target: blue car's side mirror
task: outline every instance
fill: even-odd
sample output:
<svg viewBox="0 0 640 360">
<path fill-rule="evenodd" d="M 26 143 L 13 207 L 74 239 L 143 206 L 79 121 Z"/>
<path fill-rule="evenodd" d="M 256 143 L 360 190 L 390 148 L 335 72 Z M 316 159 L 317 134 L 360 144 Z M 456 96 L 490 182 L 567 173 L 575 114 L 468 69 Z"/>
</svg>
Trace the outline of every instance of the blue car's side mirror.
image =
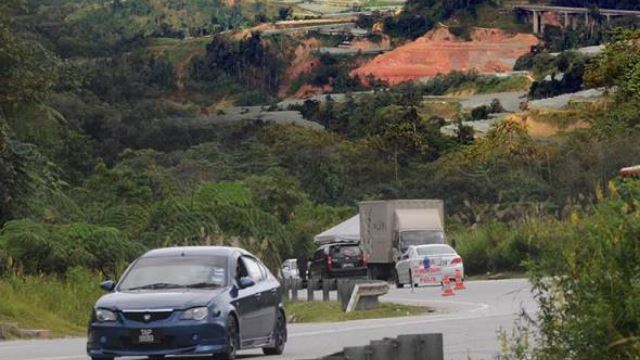
<svg viewBox="0 0 640 360">
<path fill-rule="evenodd" d="M 239 284 L 238 284 L 241 289 L 247 288 L 255 285 L 255 284 L 254 280 L 249 277 L 243 277 L 239 279 Z"/>
<path fill-rule="evenodd" d="M 116 286 L 116 284 L 115 282 L 111 280 L 108 280 L 101 283 L 100 286 L 102 289 L 108 292 L 110 292 L 114 290 Z"/>
</svg>

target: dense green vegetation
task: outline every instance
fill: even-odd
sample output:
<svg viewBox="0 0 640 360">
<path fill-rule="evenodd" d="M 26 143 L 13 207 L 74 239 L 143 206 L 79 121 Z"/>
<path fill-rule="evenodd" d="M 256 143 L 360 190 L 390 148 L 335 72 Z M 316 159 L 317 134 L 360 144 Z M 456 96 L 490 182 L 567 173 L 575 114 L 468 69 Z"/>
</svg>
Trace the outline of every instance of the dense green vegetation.
<svg viewBox="0 0 640 360">
<path fill-rule="evenodd" d="M 428 80 L 423 86 L 422 91 L 424 95 L 441 95 L 454 94 L 460 92 L 467 93 L 471 92 L 477 94 L 487 94 L 492 93 L 525 90 L 529 87 L 529 80 L 524 76 L 518 76 L 500 77 L 492 75 L 481 75 L 476 71 L 472 70 L 467 72 L 453 71 L 447 74 L 439 74 Z M 525 69 L 523 66 L 521 70 Z"/>
<path fill-rule="evenodd" d="M 448 20 L 454 16 L 471 19 L 470 23 L 466 23 L 460 26 L 454 26 L 451 31 L 464 38 L 469 33 L 470 27 L 477 17 L 477 10 L 478 6 L 486 4 L 494 6 L 498 3 L 494 0 L 449 0 L 445 1 L 433 0 L 410 0 L 406 2 L 402 11 L 398 16 L 375 14 L 368 16 L 360 16 L 357 23 L 360 27 L 370 28 L 373 23 L 381 21 L 384 25 L 384 32 L 389 35 L 395 38 L 415 39 L 431 29 L 439 23 Z"/>
<path fill-rule="evenodd" d="M 61 62 L 58 48 L 41 46 L 27 30 L 21 30 L 5 15 L 3 23 L 3 69 L 10 69 L 2 97 L 2 137 L 3 185 L 1 255 L 11 271 L 30 273 L 50 272 L 61 273 L 74 266 L 85 266 L 111 275 L 145 248 L 183 243 L 239 243 L 262 255 L 272 265 L 308 246 L 314 232 L 352 213 L 356 202 L 362 199 L 405 197 L 444 197 L 451 215 L 462 224 L 474 224 L 493 214 L 476 215 L 474 207 L 504 206 L 514 222 L 525 216 L 522 209 L 511 210 L 513 203 L 545 204 L 545 213 L 562 217 L 564 208 L 582 196 L 581 203 L 589 202 L 597 185 L 629 161 L 633 146 L 615 140 L 594 166 L 577 149 L 593 147 L 595 140 L 608 145 L 608 134 L 595 138 L 576 134 L 562 144 L 537 144 L 519 127 L 507 124 L 498 127 L 485 139 L 468 146 L 470 137 L 441 135 L 442 118 L 421 118 L 422 95 L 464 90 L 468 83 L 477 83 L 480 92 L 502 87 L 503 80 L 480 77 L 472 73 L 439 77 L 421 87 L 408 84 L 362 96 L 347 96 L 345 103 L 308 101 L 300 109 L 307 118 L 325 125 L 327 132 L 286 126 L 254 123 L 220 126 L 198 119 L 197 111 L 165 100 L 176 90 L 171 64 L 144 52 L 125 53 L 102 60 Z M 265 42 L 256 34 L 238 42 L 215 36 L 202 59 L 193 61 L 201 79 L 265 91 L 274 87 L 282 70 L 275 41 Z M 629 104 L 611 112 L 603 109 L 602 123 L 618 123 L 618 111 L 633 112 Z M 568 172 L 576 166 L 588 169 L 577 176 Z M 3 8 L 6 15 L 22 10 Z M 231 59 L 240 59 L 244 72 Z M 607 128 L 596 123 L 593 131 Z"/>
<path fill-rule="evenodd" d="M 528 314 L 533 317 L 524 321 L 510 340 L 514 345 L 505 357 L 511 359 L 583 359 L 591 357 L 595 352 L 608 359 L 635 359 L 640 355 L 637 339 L 639 319 L 638 312 L 637 258 L 638 254 L 638 204 L 640 181 L 614 181 L 608 184 L 608 196 L 602 196 L 587 216 L 577 211 L 572 214 L 569 221 L 550 220 L 534 225 L 529 224 L 514 231 L 529 242 L 522 245 L 536 248 L 538 255 L 527 263 L 536 299 L 540 307 L 540 314 Z M 527 331 L 535 327 L 536 331 Z"/>
<path fill-rule="evenodd" d="M 568 51 L 562 53 L 555 57 L 552 56 L 547 53 L 532 53 L 519 58 L 514 67 L 515 70 L 528 70 L 532 72 L 536 79 L 531 85 L 529 92 L 529 98 L 536 99 L 552 97 L 567 93 L 573 93 L 583 89 L 583 80 L 586 66 L 591 60 L 589 57 L 576 52 Z"/>
<path fill-rule="evenodd" d="M 212 42 L 207 45 L 206 54 L 203 59 L 195 60 L 191 73 L 191 79 L 198 81 L 205 81 L 209 83 L 215 83 L 225 76 L 234 78 L 240 85 L 246 88 L 260 90 L 266 92 L 277 92 L 287 64 L 289 60 L 286 56 L 287 52 L 283 47 L 282 41 L 272 37 L 269 42 L 263 41 L 259 32 L 254 32 L 246 39 L 238 41 L 229 40 L 219 36 L 214 37 Z"/>
</svg>

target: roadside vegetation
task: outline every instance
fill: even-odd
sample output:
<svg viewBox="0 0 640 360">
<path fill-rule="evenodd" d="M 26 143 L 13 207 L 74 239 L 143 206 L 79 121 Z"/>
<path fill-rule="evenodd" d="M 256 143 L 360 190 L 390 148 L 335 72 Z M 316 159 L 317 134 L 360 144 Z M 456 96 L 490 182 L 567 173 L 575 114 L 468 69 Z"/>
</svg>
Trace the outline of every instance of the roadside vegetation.
<svg viewBox="0 0 640 360">
<path fill-rule="evenodd" d="M 440 74 L 427 81 L 424 85 L 422 90 L 425 95 L 452 95 L 461 94 L 465 95 L 480 94 L 485 94 L 515 91 L 524 91 L 530 88 L 531 82 L 526 76 L 520 75 L 516 75 L 504 77 L 500 77 L 492 75 L 482 75 L 475 71 L 464 72 L 456 71 L 446 74 Z"/>
<path fill-rule="evenodd" d="M 17 323 L 19 328 L 36 329 L 46 329 L 51 331 L 51 335 L 55 337 L 72 335 L 79 336 L 84 334 L 91 314 L 90 310 L 99 296 L 103 294 L 98 285 L 102 280 L 101 276 L 82 268 L 76 267 L 59 276 L 35 275 L 18 275 L 4 276 L 0 281 L 0 291 L 2 295 L 0 302 L 0 322 Z"/>
</svg>

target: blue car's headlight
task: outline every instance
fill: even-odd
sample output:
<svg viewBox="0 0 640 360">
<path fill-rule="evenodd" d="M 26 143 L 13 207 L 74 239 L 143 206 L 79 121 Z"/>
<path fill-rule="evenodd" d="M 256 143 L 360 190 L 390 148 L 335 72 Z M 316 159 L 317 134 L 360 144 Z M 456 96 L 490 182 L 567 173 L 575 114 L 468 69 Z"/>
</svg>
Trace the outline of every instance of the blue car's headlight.
<svg viewBox="0 0 640 360">
<path fill-rule="evenodd" d="M 97 321 L 100 322 L 109 322 L 116 321 L 116 314 L 112 311 L 105 309 L 99 308 L 95 310 L 95 316 Z"/>
<path fill-rule="evenodd" d="M 185 311 L 184 312 L 181 317 L 182 320 L 195 320 L 199 321 L 204 319 L 208 316 L 209 312 L 208 308 L 206 307 L 195 307 L 197 308 L 192 308 Z"/>
</svg>

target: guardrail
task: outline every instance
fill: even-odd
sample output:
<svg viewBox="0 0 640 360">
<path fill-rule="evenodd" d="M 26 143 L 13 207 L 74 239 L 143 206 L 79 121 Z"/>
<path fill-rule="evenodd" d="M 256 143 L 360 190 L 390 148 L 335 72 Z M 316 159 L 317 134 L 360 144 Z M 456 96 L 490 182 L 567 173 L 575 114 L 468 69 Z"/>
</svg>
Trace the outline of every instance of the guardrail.
<svg viewBox="0 0 640 360">
<path fill-rule="evenodd" d="M 321 301 L 331 301 L 331 292 L 335 291 L 337 300 L 342 303 L 342 310 L 349 312 L 355 310 L 376 308 L 378 301 L 378 297 L 388 292 L 388 283 L 381 281 L 375 281 L 363 279 L 325 279 L 321 280 L 309 279 L 306 285 L 306 301 L 316 301 L 316 291 L 321 291 Z M 281 279 L 283 300 L 288 301 L 296 301 L 300 300 L 299 295 L 300 290 L 304 289 L 302 279 Z"/>
<path fill-rule="evenodd" d="M 428 334 L 401 335 L 396 338 L 385 338 L 381 340 L 373 341 L 368 345 L 359 347 L 346 347 L 340 352 L 312 360 L 418 360 L 444 360 L 443 337 L 442 333 Z"/>
</svg>

